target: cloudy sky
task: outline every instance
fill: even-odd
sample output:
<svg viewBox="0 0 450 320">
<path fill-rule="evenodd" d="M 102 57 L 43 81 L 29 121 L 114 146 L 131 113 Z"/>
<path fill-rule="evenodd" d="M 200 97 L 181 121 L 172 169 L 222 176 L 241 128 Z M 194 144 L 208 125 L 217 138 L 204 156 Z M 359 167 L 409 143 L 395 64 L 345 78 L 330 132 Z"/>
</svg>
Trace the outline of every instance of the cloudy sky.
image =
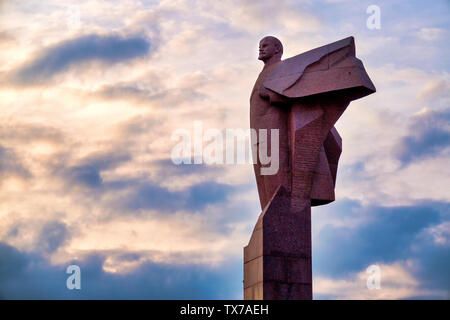
<svg viewBox="0 0 450 320">
<path fill-rule="evenodd" d="M 271 34 L 281 39 L 285 47 L 284 58 L 353 35 L 356 42 L 356 51 L 377 89 L 377 93 L 353 102 L 336 125 L 344 141 L 337 181 L 336 202 L 313 210 L 313 265 L 314 297 L 318 299 L 381 299 L 431 298 L 450 299 L 450 98 L 449 1 L 399 1 L 288 0 L 156 1 L 24 1 L 0 0 L 0 219 L 0 298 L 33 298 L 242 299 L 242 255 L 260 211 L 252 165 L 173 165 L 170 156 L 173 147 L 172 132 L 181 128 L 192 130 L 194 121 L 201 121 L 205 128 L 249 128 L 249 94 L 262 65 L 256 58 L 259 38 Z M 73 263 L 81 266 L 81 290 L 66 289 L 66 268 Z M 367 268 L 375 263 L 381 269 L 381 289 L 367 290 Z M 381 9 L 381 29 L 368 29 L 366 8 L 373 3 Z"/>
</svg>

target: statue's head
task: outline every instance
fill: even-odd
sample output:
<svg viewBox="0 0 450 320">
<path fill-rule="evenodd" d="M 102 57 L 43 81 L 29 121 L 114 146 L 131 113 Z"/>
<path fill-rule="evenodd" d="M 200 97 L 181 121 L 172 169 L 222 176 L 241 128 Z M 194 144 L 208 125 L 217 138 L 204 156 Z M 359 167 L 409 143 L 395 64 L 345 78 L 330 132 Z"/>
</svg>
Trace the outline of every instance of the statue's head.
<svg viewBox="0 0 450 320">
<path fill-rule="evenodd" d="M 283 47 L 281 41 L 275 37 L 271 36 L 267 36 L 262 39 L 261 40 L 259 44 L 259 54 L 258 59 L 263 61 L 264 62 L 265 62 L 273 57 L 277 57 L 279 61 L 280 60 L 283 53 Z"/>
</svg>

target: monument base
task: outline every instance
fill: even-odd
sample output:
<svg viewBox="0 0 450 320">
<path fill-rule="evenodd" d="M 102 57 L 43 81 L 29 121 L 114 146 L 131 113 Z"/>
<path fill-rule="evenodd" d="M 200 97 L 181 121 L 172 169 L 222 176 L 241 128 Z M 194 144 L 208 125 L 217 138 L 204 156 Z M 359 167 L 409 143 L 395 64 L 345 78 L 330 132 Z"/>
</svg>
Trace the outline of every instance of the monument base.
<svg viewBox="0 0 450 320">
<path fill-rule="evenodd" d="M 248 245 L 244 249 L 244 300 L 312 300 L 312 276 L 311 253 L 311 206 L 309 202 L 292 199 L 284 187 L 280 186 L 259 217 Z"/>
</svg>

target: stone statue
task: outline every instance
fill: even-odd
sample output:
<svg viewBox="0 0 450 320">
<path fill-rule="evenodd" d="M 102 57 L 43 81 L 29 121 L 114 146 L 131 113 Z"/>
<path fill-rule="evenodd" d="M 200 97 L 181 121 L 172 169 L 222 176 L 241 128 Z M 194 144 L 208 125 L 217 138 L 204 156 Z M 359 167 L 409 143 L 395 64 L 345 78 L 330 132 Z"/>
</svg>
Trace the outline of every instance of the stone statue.
<svg viewBox="0 0 450 320">
<path fill-rule="evenodd" d="M 261 175 L 261 168 L 265 166 L 258 158 L 254 167 L 262 213 L 257 222 L 248 245 L 244 249 L 244 299 L 312 299 L 311 242 L 311 206 L 324 205 L 335 200 L 334 192 L 338 162 L 341 152 L 341 139 L 334 125 L 351 101 L 375 92 L 375 88 L 367 74 L 361 61 L 355 57 L 354 37 L 350 37 L 306 52 L 282 61 L 283 45 L 276 37 L 269 36 L 262 39 L 259 44 L 259 60 L 264 61 L 264 66 L 256 81 L 250 97 L 250 128 L 255 129 L 267 129 L 268 138 L 263 143 L 267 143 L 266 150 L 271 150 L 270 129 L 278 129 L 279 141 L 279 171 L 272 175 Z M 262 140 L 256 135 L 252 143 L 253 153 L 258 155 Z"/>
</svg>

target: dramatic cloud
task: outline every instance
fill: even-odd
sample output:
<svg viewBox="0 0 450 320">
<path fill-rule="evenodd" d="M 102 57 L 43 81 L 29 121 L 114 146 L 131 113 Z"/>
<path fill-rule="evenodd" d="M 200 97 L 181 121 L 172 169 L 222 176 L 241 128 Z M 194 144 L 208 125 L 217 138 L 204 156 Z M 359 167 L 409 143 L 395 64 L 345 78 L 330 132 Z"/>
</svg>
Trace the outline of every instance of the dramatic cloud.
<svg viewBox="0 0 450 320">
<path fill-rule="evenodd" d="M 232 186 L 210 182 L 201 183 L 180 191 L 171 191 L 157 185 L 148 182 L 140 184 L 128 184 L 132 187 L 136 186 L 131 193 L 127 194 L 126 199 L 122 200 L 128 210 L 159 209 L 168 212 L 168 213 L 183 209 L 192 210 L 199 210 L 210 204 L 224 202 L 229 194 L 234 191 Z"/>
<path fill-rule="evenodd" d="M 21 84 L 36 84 L 45 83 L 56 74 L 60 73 L 77 64 L 92 61 L 99 61 L 112 64 L 144 56 L 150 51 L 150 43 L 146 38 L 138 37 L 131 37 L 127 38 L 116 35 L 88 35 L 58 43 L 50 47 L 45 49 L 41 52 L 29 62 L 16 71 L 13 76 L 13 82 Z"/>
<path fill-rule="evenodd" d="M 102 186 L 103 182 L 101 175 L 102 170 L 112 169 L 124 162 L 131 160 L 131 156 L 119 150 L 117 151 L 90 155 L 80 160 L 75 165 L 69 165 L 66 163 L 61 163 L 58 169 L 55 170 L 55 173 L 62 176 L 67 182 L 67 186 L 77 186 L 79 185 L 91 188 L 98 188 Z"/>
<path fill-rule="evenodd" d="M 412 298 L 424 292 L 426 288 L 434 288 L 438 290 L 449 290 L 450 273 L 443 271 L 450 268 L 450 247 L 446 241 L 450 240 L 449 235 L 438 231 L 439 241 L 436 241 L 436 234 L 432 231 L 442 229 L 450 220 L 449 213 L 450 207 L 449 203 L 431 203 L 427 205 L 404 207 L 362 207 L 356 202 L 343 201 L 335 209 L 339 216 L 334 217 L 323 211 L 313 218 L 325 224 L 319 227 L 314 237 L 313 258 L 314 269 L 318 278 L 339 278 L 344 279 L 353 274 L 363 271 L 372 264 L 393 265 L 402 261 L 411 261 L 402 267 L 415 281 L 415 290 L 402 298 Z M 368 277 L 361 275 L 361 286 L 359 293 L 364 292 L 365 281 Z M 436 292 L 423 295 L 435 298 Z"/>
<path fill-rule="evenodd" d="M 406 164 L 418 159 L 435 156 L 446 149 L 450 146 L 450 109 L 444 109 L 446 110 L 434 111 L 427 111 L 414 117 L 414 121 L 409 128 L 410 135 L 403 137 L 399 143 L 394 148 L 396 154 L 401 161 Z"/>
<path fill-rule="evenodd" d="M 38 243 L 44 252 L 51 253 L 58 249 L 62 245 L 68 240 L 69 236 L 69 232 L 66 225 L 57 221 L 49 222 L 44 225 L 39 236 Z"/>
<path fill-rule="evenodd" d="M 269 1 L 225 0 L 220 2 L 187 0 L 169 1 L 119 1 L 113 2 L 81 0 L 69 8 L 63 3 L 0 2 L 0 57 L 3 63 L 0 67 L 0 297 L 7 298 L 53 298 L 57 299 L 98 298 L 242 298 L 242 247 L 247 244 L 260 210 L 252 165 L 173 165 L 171 158 L 173 132 L 179 128 L 194 133 L 194 122 L 200 121 L 204 129 L 249 128 L 249 94 L 263 65 L 257 58 L 258 40 L 272 33 L 283 41 L 285 58 L 353 34 L 357 52 L 377 89 L 377 93 L 353 102 L 336 125 L 344 141 L 334 203 L 313 209 L 314 292 L 316 298 L 363 298 L 390 299 L 448 297 L 450 232 L 449 197 L 449 83 L 448 2 L 416 3 L 380 1 L 382 29 L 371 30 L 366 27 L 367 4 L 355 1 Z M 67 290 L 65 268 L 73 263 L 82 267 L 82 291 Z M 371 263 L 381 266 L 382 290 L 369 291 L 366 287 L 366 269 Z"/>
<path fill-rule="evenodd" d="M 356 229 L 351 227 L 337 227 L 330 225 L 323 227 L 317 236 L 318 242 L 316 248 L 315 262 L 319 273 L 328 272 L 338 276 L 350 271 L 357 271 L 375 262 L 391 262 L 397 259 L 408 257 L 408 253 L 420 232 L 427 228 L 440 222 L 439 213 L 431 207 L 404 207 L 384 208 L 361 208 L 352 215 L 365 215 L 366 221 Z"/>
<path fill-rule="evenodd" d="M 28 254 L 0 242 L 0 298 L 5 299 L 223 299 L 238 298 L 241 290 L 241 283 L 228 281 L 229 277 L 242 276 L 242 271 L 238 263 L 231 261 L 218 268 L 207 267 L 199 265 L 187 265 L 175 266 L 164 264 L 146 263 L 131 272 L 123 274 L 117 274 L 106 272 L 103 268 L 105 256 L 94 252 L 84 260 L 79 261 L 75 260 L 69 262 L 65 265 L 51 265 L 41 256 L 37 254 Z M 66 281 L 70 275 L 66 273 L 66 268 L 72 264 L 80 265 L 81 271 L 81 290 L 67 290 Z M 127 261 L 137 260 L 139 256 L 128 254 L 122 254 L 120 259 Z M 220 286 L 220 291 L 215 287 Z M 212 281 L 215 285 L 211 286 Z"/>
</svg>

